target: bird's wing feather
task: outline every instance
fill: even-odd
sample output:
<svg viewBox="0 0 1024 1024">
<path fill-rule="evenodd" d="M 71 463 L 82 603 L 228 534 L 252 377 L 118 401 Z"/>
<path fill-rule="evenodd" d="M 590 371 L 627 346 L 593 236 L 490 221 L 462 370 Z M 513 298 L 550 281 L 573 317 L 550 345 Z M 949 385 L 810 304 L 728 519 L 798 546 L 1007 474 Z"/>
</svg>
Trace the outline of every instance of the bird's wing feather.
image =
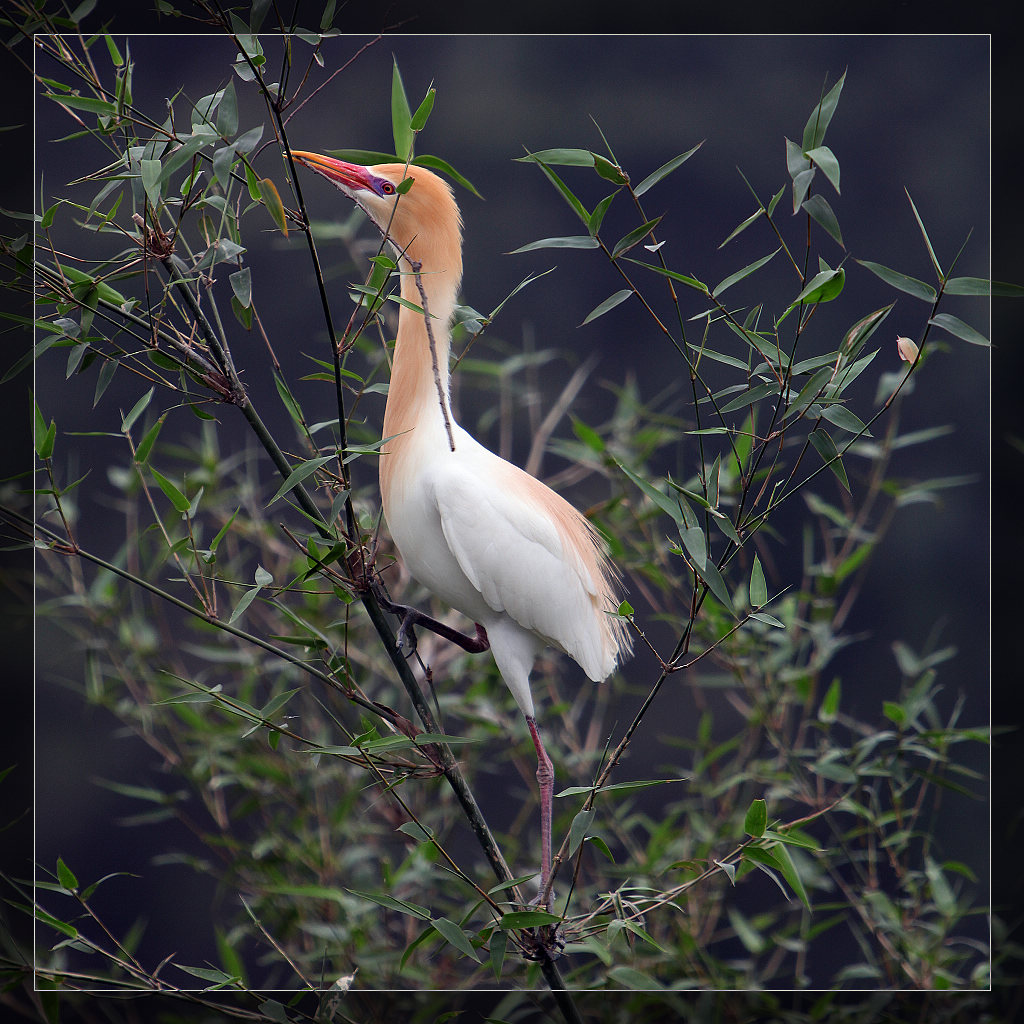
<svg viewBox="0 0 1024 1024">
<path fill-rule="evenodd" d="M 516 484 L 521 471 L 495 458 L 496 466 L 449 464 L 436 467 L 432 475 L 432 490 L 445 539 L 465 575 L 494 612 L 504 612 L 526 629 L 533 631 L 572 655 L 592 679 L 604 678 L 611 670 L 601 617 L 605 612 L 597 607 L 599 594 L 596 584 L 578 556 L 564 541 L 555 522 L 535 503 L 522 498 Z"/>
</svg>

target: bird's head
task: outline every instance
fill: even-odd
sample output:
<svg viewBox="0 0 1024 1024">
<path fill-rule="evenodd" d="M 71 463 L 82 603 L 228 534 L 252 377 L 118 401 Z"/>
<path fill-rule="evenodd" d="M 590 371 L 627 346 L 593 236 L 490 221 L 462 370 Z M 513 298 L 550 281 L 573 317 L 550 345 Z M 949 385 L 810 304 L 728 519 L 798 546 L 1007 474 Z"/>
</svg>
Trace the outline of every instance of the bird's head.
<svg viewBox="0 0 1024 1024">
<path fill-rule="evenodd" d="M 461 216 L 451 189 L 443 179 L 425 168 L 394 163 L 364 166 L 309 152 L 293 151 L 294 158 L 332 183 L 363 209 L 399 253 L 404 253 L 410 261 L 420 261 L 424 273 L 444 274 L 447 284 L 457 290 L 462 271 L 461 250 Z M 399 186 L 407 177 L 414 179 L 406 192 L 399 193 Z"/>
</svg>

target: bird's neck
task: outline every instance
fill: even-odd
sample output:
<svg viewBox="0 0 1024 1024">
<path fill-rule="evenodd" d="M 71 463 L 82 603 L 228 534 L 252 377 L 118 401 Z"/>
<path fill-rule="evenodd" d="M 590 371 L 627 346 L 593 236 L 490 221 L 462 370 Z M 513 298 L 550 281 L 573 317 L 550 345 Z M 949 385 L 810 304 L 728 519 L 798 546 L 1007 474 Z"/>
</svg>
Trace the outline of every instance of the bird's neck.
<svg viewBox="0 0 1024 1024">
<path fill-rule="evenodd" d="M 383 447 L 380 465 L 381 486 L 385 494 L 403 456 L 416 441 L 438 448 L 448 445 L 448 425 L 454 425 L 449 402 L 450 321 L 454 310 L 455 296 L 443 275 L 424 272 L 419 276 L 422 292 L 415 273 L 408 270 L 402 277 L 401 295 L 405 301 L 425 310 L 427 315 L 405 306 L 401 306 L 383 427 L 383 437 L 394 438 Z"/>
</svg>

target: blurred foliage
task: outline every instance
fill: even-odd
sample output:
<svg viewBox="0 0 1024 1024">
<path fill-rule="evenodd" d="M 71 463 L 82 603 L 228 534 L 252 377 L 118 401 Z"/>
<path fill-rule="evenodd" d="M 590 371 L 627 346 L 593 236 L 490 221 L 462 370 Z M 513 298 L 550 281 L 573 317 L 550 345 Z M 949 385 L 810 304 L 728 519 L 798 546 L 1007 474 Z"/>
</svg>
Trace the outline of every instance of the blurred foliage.
<svg viewBox="0 0 1024 1024">
<path fill-rule="evenodd" d="M 543 983 L 530 938 L 543 922 L 505 878 L 490 878 L 449 786 L 454 760 L 476 788 L 491 761 L 522 813 L 494 837 L 510 864 L 531 863 L 533 749 L 492 663 L 423 636 L 418 649 L 437 722 L 413 725 L 400 670 L 368 587 L 372 577 L 425 602 L 397 564 L 380 527 L 374 458 L 381 432 L 364 398 L 385 391 L 397 315 L 395 262 L 350 219 L 311 227 L 290 155 L 285 112 L 322 82 L 333 3 L 316 29 L 281 40 L 254 34 L 269 5 L 254 3 L 250 21 L 201 3 L 238 47 L 220 90 L 193 100 L 184 87 L 159 114 L 136 107 L 131 39 L 65 34 L 75 19 L 14 3 L 26 33 L 38 31 L 39 102 L 58 104 L 97 160 L 3 243 L 4 276 L 37 294 L 36 344 L 7 371 L 12 378 L 38 363 L 90 396 L 89 430 L 67 421 L 59 388 L 35 396 L 35 519 L 8 507 L 5 522 L 39 549 L 39 614 L 61 625 L 84 655 L 81 697 L 130 728 L 173 782 L 159 788 L 120 778 L 105 783 L 138 804 L 134 828 L 172 821 L 200 838 L 206 854 L 188 861 L 236 898 L 211 924 L 220 963 L 137 960 L 143 927 L 111 935 L 92 898 L 111 878 L 77 879 L 73 862 L 42 863 L 35 889 L 13 880 L 14 902 L 37 919 L 36 1013 L 57 1020 L 58 989 L 202 990 L 193 1007 L 274 1020 L 363 1019 L 358 989 L 532 989 Z M 959 255 L 936 254 L 917 207 L 907 207 L 935 274 L 927 283 L 865 258 L 826 263 L 818 243 L 842 243 L 839 157 L 824 143 L 846 76 L 814 100 L 798 143 L 788 140 L 780 187 L 727 237 L 738 269 L 713 286 L 668 264 L 646 192 L 669 198 L 697 145 L 650 173 L 620 167 L 613 153 L 561 148 L 525 156 L 564 198 L 582 234 L 550 236 L 522 247 L 577 249 L 580 269 L 608 260 L 621 286 L 584 318 L 593 321 L 625 303 L 678 354 L 678 379 L 651 397 L 628 378 L 613 383 L 614 411 L 604 422 L 536 423 L 533 453 L 553 452 L 568 466 L 552 483 L 577 490 L 631 586 L 630 618 L 643 651 L 622 679 L 565 695 L 559 659 L 543 658 L 534 676 L 558 769 L 575 781 L 556 800 L 555 837 L 563 837 L 557 908 L 567 956 L 557 962 L 569 989 L 637 989 L 620 1007 L 621 1019 L 740 1020 L 741 995 L 729 1006 L 671 989 L 820 989 L 803 1000 L 758 996 L 759 1020 L 924 1020 L 922 1004 L 899 990 L 976 989 L 978 1001 L 928 1002 L 927 1020 L 988 1020 L 982 993 L 1021 960 L 1012 944 L 985 942 L 986 889 L 971 865 L 945 859 L 934 838 L 938 818 L 987 791 L 961 754 L 989 733 L 939 696 L 956 651 L 935 641 L 915 651 L 891 623 L 895 664 L 885 703 L 867 714 L 848 697 L 858 681 L 835 673 L 834 659 L 854 638 L 843 630 L 897 510 L 964 481 L 896 479 L 892 453 L 941 438 L 947 427 L 901 432 L 900 410 L 941 344 L 987 344 L 954 302 L 991 291 L 988 281 L 953 274 Z M 364 272 L 344 326 L 324 315 L 329 337 L 298 382 L 282 372 L 259 312 L 277 297 L 256 287 L 246 259 L 248 240 L 267 230 L 308 247 L 314 279 Z M 510 426 L 557 352 L 519 352 L 500 337 L 502 305 L 488 315 L 460 306 L 453 335 L 459 379 L 495 398 L 483 423 Z M 890 309 L 849 309 L 841 339 L 814 333 L 816 311 L 844 300 L 847 275 L 870 274 L 919 303 L 918 336 L 878 345 Z M 441 158 L 414 156 L 434 100 L 431 89 L 413 111 L 396 64 L 391 103 L 396 151 L 472 186 Z M 792 265 L 792 294 L 727 306 L 722 298 L 775 259 Z M 803 548 L 799 573 L 781 575 L 775 517 L 784 505 Z M 214 993 L 250 987 L 325 991 L 318 1002 L 250 997 L 243 1010 Z M 628 778 L 636 744 L 669 749 L 657 778 Z M 618 196 L 636 210 L 636 226 L 617 240 L 602 234 L 605 214 Z M 100 506 L 125 540 L 116 551 L 96 551 L 86 541 Z M 665 704 L 682 700 L 697 708 L 693 733 L 664 736 Z M 313 385 L 333 394 L 337 417 L 312 423 L 302 409 Z M 104 473 L 77 472 L 72 446 L 104 443 Z M 525 1020 L 535 1004 L 516 993 L 490 1009 L 493 1019 Z M 405 1020 L 442 1019 L 451 998 L 410 1002 Z M 263 359 L 273 390 L 242 383 L 240 337 L 248 364 Z M 241 123 L 241 90 L 264 97 L 265 121 Z M 229 448 L 228 419 L 242 416 L 255 444 Z M 576 182 L 596 173 L 606 196 L 589 209 Z M 886 989 L 844 1010 L 840 989 Z M 584 365 L 555 405 L 564 411 L 588 376 Z M 13 983 L 27 970 L 13 952 L 4 971 Z M 688 293 L 699 294 L 704 313 L 683 315 Z M 193 1019 L 189 1006 L 173 1003 L 165 1019 Z"/>
</svg>

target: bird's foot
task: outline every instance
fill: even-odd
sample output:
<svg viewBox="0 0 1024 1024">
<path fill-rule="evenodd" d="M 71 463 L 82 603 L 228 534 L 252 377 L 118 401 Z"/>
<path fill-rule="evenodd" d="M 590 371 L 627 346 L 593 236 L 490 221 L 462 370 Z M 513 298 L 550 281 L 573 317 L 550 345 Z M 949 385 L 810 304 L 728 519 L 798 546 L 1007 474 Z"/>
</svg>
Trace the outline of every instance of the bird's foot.
<svg viewBox="0 0 1024 1024">
<path fill-rule="evenodd" d="M 416 614 L 414 609 L 407 609 L 403 617 L 397 633 L 396 645 L 398 650 L 404 652 L 409 656 L 415 653 L 417 648 L 417 643 L 415 631 Z"/>
</svg>

